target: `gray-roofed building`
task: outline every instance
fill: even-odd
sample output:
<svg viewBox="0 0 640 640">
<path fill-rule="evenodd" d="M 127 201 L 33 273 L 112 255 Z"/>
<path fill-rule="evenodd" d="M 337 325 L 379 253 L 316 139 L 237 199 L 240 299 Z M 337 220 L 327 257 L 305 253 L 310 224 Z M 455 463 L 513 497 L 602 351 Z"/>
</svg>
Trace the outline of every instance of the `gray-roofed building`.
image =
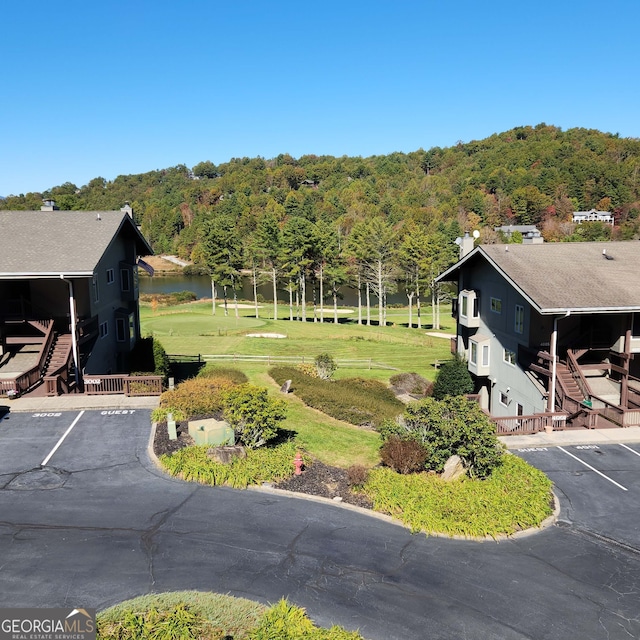
<svg viewBox="0 0 640 640">
<path fill-rule="evenodd" d="M 517 416 L 564 412 L 567 423 L 594 425 L 605 418 L 624 425 L 640 424 L 640 361 L 635 358 L 640 351 L 640 242 L 610 242 L 606 243 L 563 243 L 491 245 L 479 246 L 440 276 L 438 281 L 456 281 L 459 290 L 455 313 L 457 321 L 456 351 L 466 357 L 484 407 L 494 416 Z M 557 415 L 557 425 L 566 420 Z"/>
<path fill-rule="evenodd" d="M 534 244 L 543 243 L 544 240 L 538 228 L 534 225 L 504 225 L 493 229 L 503 235 L 503 241 L 510 241 L 512 238 L 514 233 L 519 233 L 521 236 L 523 244 Z"/>
<path fill-rule="evenodd" d="M 153 252 L 138 230 L 128 210 L 116 211 L 58 211 L 52 203 L 46 203 L 41 211 L 0 211 L 0 236 L 2 243 L 0 254 L 0 390 L 7 387 L 6 381 L 21 368 L 29 367 L 28 379 L 21 381 L 20 392 L 32 387 L 46 378 L 55 379 L 55 392 L 82 386 L 83 375 L 90 375 L 126 372 L 130 353 L 140 335 L 138 299 L 137 257 Z"/>
<path fill-rule="evenodd" d="M 614 226 L 614 217 L 610 212 L 604 211 L 599 211 L 592 209 L 588 211 L 577 211 L 572 214 L 572 221 L 577 223 L 588 222 L 603 222 Z"/>
</svg>

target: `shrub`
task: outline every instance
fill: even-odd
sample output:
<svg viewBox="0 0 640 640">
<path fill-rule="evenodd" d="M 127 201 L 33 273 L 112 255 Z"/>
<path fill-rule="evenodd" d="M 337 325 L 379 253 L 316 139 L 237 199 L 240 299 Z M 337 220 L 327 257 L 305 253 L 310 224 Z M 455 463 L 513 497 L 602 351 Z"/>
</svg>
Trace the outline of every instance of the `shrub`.
<svg viewBox="0 0 640 640">
<path fill-rule="evenodd" d="M 503 450 L 497 438 L 495 427 L 477 403 L 460 396 L 449 396 L 440 401 L 433 398 L 428 398 L 408 405 L 398 425 L 392 429 L 386 422 L 383 429 L 387 437 L 395 435 L 405 438 L 414 438 L 426 447 L 430 468 L 438 472 L 442 470 L 447 459 L 453 455 L 459 455 L 472 476 L 485 477 L 501 462 Z"/>
<path fill-rule="evenodd" d="M 314 362 L 318 376 L 323 380 L 327 380 L 331 379 L 337 367 L 335 362 L 331 355 L 327 353 L 324 353 L 317 356 Z"/>
<path fill-rule="evenodd" d="M 401 438 L 395 434 L 385 441 L 381 449 L 381 459 L 383 464 L 391 468 L 401 474 L 406 474 L 418 472 L 424 470 L 427 457 L 427 450 L 421 443 L 413 439 Z"/>
<path fill-rule="evenodd" d="M 401 373 L 391 377 L 389 381 L 391 387 L 395 394 L 399 395 L 404 394 L 409 394 L 415 396 L 430 396 L 432 392 L 433 383 L 416 373 Z"/>
<path fill-rule="evenodd" d="M 234 429 L 237 438 L 246 448 L 253 449 L 259 447 L 276 437 L 278 423 L 286 417 L 286 401 L 270 397 L 267 389 L 248 384 L 244 384 L 223 393 L 224 406 L 224 416 Z"/>
<path fill-rule="evenodd" d="M 318 372 L 316 366 L 310 363 L 301 363 L 295 366 L 296 370 L 310 377 L 315 378 L 319 378 Z"/>
<path fill-rule="evenodd" d="M 393 392 L 380 381 L 356 378 L 344 379 L 333 382 L 328 380 L 315 379 L 305 375 L 293 367 L 274 367 L 269 372 L 272 378 L 281 385 L 288 379 L 292 380 L 291 390 L 308 405 L 335 418 L 359 426 L 370 426 L 376 428 L 385 418 L 394 418 L 403 411 L 404 405 L 394 396 Z"/>
<path fill-rule="evenodd" d="M 474 392 L 474 384 L 468 369 L 466 360 L 460 355 L 456 354 L 455 358 L 441 365 L 436 378 L 433 388 L 433 397 L 438 400 L 442 400 L 446 396 L 460 396 Z"/>
<path fill-rule="evenodd" d="M 350 486 L 359 489 L 363 487 L 367 480 L 368 474 L 368 469 L 362 465 L 357 464 L 350 466 L 347 470 L 347 479 Z"/>
<path fill-rule="evenodd" d="M 168 355 L 160 342 L 156 339 L 152 337 L 153 343 L 153 348 L 154 370 L 155 375 L 162 376 L 165 381 L 166 381 L 169 374 L 170 366 Z"/>
<path fill-rule="evenodd" d="M 204 368 L 199 371 L 197 375 L 198 378 L 224 378 L 229 380 L 229 381 L 239 385 L 248 382 L 248 379 L 245 373 L 237 369 L 215 366 L 208 363 Z"/>
<path fill-rule="evenodd" d="M 197 416 L 221 413 L 224 407 L 223 393 L 231 389 L 236 385 L 233 381 L 223 376 L 210 378 L 195 378 L 187 380 L 177 385 L 174 390 L 165 391 L 160 398 L 160 408 L 175 411 L 180 411 L 188 418 Z"/>
</svg>

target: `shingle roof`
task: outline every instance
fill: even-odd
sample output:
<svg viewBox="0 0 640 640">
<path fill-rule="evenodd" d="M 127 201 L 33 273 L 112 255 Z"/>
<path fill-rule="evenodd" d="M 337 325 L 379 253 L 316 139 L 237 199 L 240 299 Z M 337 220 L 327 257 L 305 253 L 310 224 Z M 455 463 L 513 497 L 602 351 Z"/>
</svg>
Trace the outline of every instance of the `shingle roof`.
<svg viewBox="0 0 640 640">
<path fill-rule="evenodd" d="M 440 276 L 439 280 L 450 280 L 463 264 L 473 265 L 472 261 L 483 257 L 522 293 L 540 313 L 625 311 L 640 311 L 640 241 L 625 242 L 561 243 L 548 243 L 536 245 L 482 245 Z"/>
<path fill-rule="evenodd" d="M 119 211 L 55 211 L 0 211 L 0 278 L 21 277 L 56 277 L 60 275 L 90 276 L 102 255 L 123 225 L 133 235 L 140 255 L 150 253 L 150 248 L 127 214 Z"/>
</svg>

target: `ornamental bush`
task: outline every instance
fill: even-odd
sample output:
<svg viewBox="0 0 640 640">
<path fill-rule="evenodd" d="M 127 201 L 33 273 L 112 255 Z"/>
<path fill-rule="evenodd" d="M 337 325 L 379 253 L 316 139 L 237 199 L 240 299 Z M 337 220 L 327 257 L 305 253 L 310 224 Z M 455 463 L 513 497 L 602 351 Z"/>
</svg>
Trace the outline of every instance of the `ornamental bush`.
<svg viewBox="0 0 640 640">
<path fill-rule="evenodd" d="M 423 445 L 427 452 L 427 468 L 441 473 L 447 460 L 452 455 L 460 456 L 470 475 L 483 478 L 489 475 L 502 461 L 503 449 L 497 438 L 495 427 L 477 403 L 460 396 L 448 396 L 441 400 L 429 398 L 408 405 L 400 420 L 395 423 L 385 422 L 380 429 L 383 439 L 389 439 L 394 436 L 404 439 L 415 439 Z"/>
<path fill-rule="evenodd" d="M 410 438 L 402 438 L 396 435 L 393 435 L 385 441 L 381 449 L 381 459 L 383 464 L 402 474 L 414 473 L 424 470 L 427 457 L 427 450 L 421 443 L 414 439 Z"/>
<path fill-rule="evenodd" d="M 179 410 L 187 419 L 197 416 L 216 414 L 222 412 L 224 405 L 222 394 L 236 386 L 235 382 L 224 376 L 219 376 L 210 378 L 193 378 L 176 385 L 175 389 L 166 391 L 160 396 L 160 408 L 174 411 Z"/>
<path fill-rule="evenodd" d="M 454 359 L 442 364 L 438 372 L 433 388 L 432 396 L 437 400 L 441 400 L 446 396 L 461 396 L 474 392 L 474 384 L 468 369 L 466 360 L 457 353 Z"/>
<path fill-rule="evenodd" d="M 337 367 L 336 363 L 331 355 L 327 353 L 324 353 L 317 356 L 314 362 L 318 376 L 323 380 L 327 380 L 331 379 Z"/>
<path fill-rule="evenodd" d="M 259 447 L 276 437 L 278 423 L 286 417 L 286 401 L 269 396 L 267 389 L 248 384 L 244 384 L 223 393 L 224 409 L 224 417 L 234 429 L 237 438 L 246 448 L 253 449 Z"/>
</svg>

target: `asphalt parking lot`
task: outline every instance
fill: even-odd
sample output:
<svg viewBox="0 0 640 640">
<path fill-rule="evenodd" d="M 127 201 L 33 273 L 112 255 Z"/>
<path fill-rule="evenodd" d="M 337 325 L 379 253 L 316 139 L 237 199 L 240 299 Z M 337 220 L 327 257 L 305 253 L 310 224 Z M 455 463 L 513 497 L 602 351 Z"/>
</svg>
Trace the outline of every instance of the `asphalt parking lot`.
<svg viewBox="0 0 640 640">
<path fill-rule="evenodd" d="M 304 607 L 318 624 L 358 628 L 367 640 L 429 640 L 467 637 L 502 640 L 586 638 L 614 640 L 640 637 L 638 589 L 640 582 L 640 549 L 639 538 L 640 444 L 574 445 L 526 447 L 516 453 L 550 474 L 562 507 L 557 525 L 531 535 L 485 542 L 413 535 L 401 526 L 332 504 L 261 492 L 213 488 L 169 479 L 146 456 L 150 432 L 148 410 L 103 409 L 10 413 L 0 422 L 0 601 L 3 606 L 85 606 L 100 609 L 140 594 L 182 589 L 209 590 L 273 603 L 283 596 Z"/>
<path fill-rule="evenodd" d="M 615 543 L 626 545 L 640 553 L 640 443 L 619 443 L 615 444 L 594 444 L 548 447 L 527 447 L 513 451 L 544 472 L 554 481 L 556 495 L 560 498 L 561 510 L 559 522 L 560 526 L 570 525 L 576 530 L 600 536 Z"/>
</svg>

